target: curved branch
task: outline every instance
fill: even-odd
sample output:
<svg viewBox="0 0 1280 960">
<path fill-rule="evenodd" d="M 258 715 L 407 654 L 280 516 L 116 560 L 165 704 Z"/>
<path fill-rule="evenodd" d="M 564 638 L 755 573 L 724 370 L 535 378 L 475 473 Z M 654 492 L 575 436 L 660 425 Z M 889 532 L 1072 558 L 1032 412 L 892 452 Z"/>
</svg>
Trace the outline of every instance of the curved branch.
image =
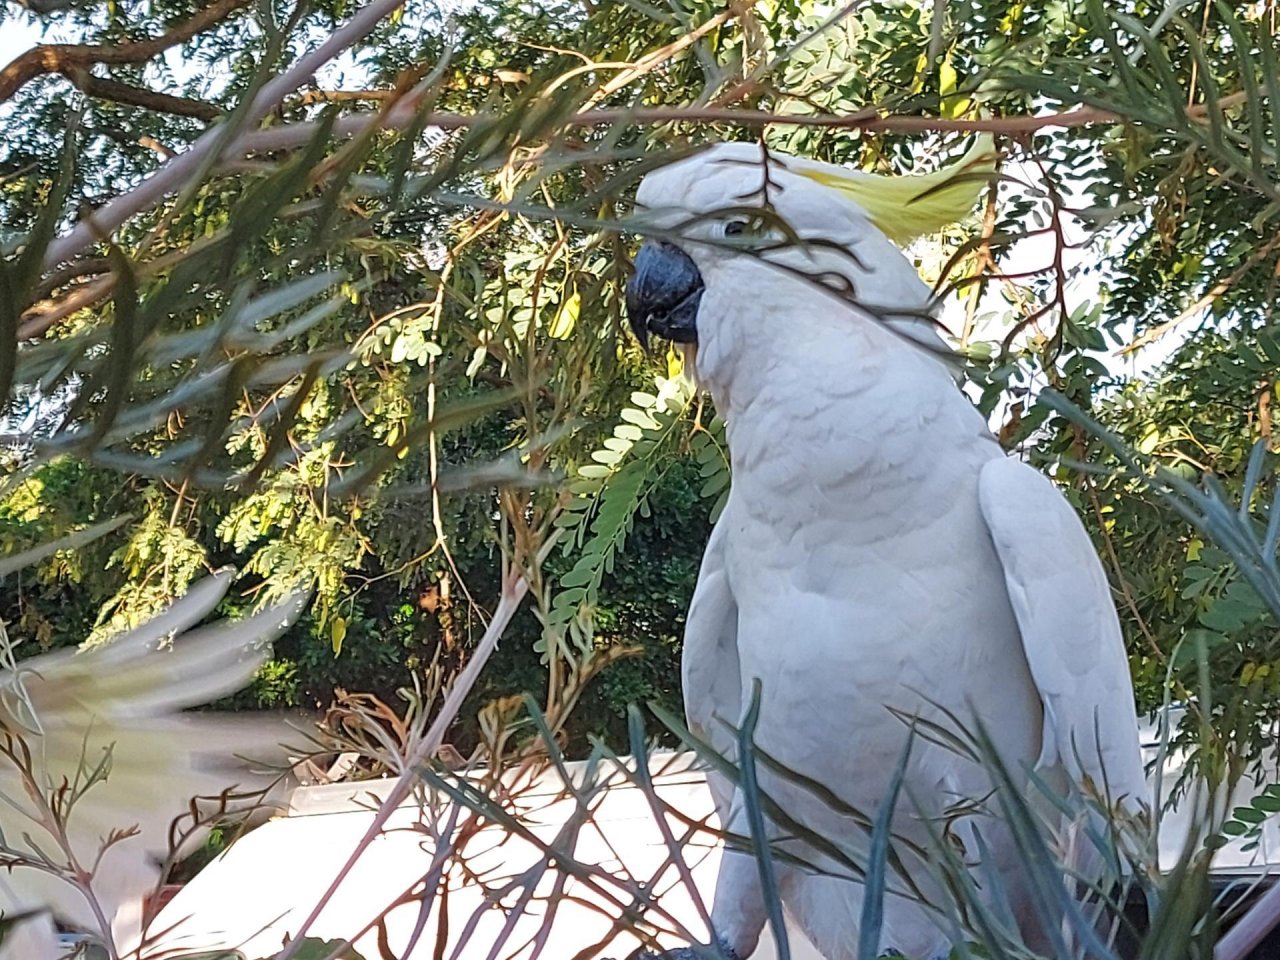
<svg viewBox="0 0 1280 960">
<path fill-rule="evenodd" d="M 72 281 L 86 277 L 107 274 L 111 268 L 110 262 L 105 258 L 91 258 L 66 265 L 50 274 L 40 285 L 37 292 L 37 296 L 46 297 L 58 288 L 66 286 Z"/>
<path fill-rule="evenodd" d="M 63 11 L 76 5 L 79 0 L 8 0 L 12 3 L 35 14 L 40 15 Z"/>
<path fill-rule="evenodd" d="M 82 72 L 78 77 L 69 78 L 83 92 L 88 96 L 129 106 L 134 106 L 157 112 L 192 117 L 210 123 L 223 114 L 223 110 L 215 105 L 204 101 L 172 95 Z"/>
<path fill-rule="evenodd" d="M 383 102 L 394 99 L 398 94 L 393 90 L 372 89 L 368 90 L 325 90 L 318 89 L 306 91 L 299 95 L 295 102 L 299 105 L 309 105 L 333 103 L 372 102 Z"/>
<path fill-rule="evenodd" d="M 71 75 L 97 64 L 135 64 L 145 62 L 167 49 L 182 43 L 219 24 L 238 9 L 248 6 L 251 0 L 214 0 L 196 15 L 158 37 L 137 41 L 106 45 L 42 44 L 23 53 L 0 70 L 0 102 L 8 100 L 25 84 L 38 77 L 53 74 Z"/>
</svg>

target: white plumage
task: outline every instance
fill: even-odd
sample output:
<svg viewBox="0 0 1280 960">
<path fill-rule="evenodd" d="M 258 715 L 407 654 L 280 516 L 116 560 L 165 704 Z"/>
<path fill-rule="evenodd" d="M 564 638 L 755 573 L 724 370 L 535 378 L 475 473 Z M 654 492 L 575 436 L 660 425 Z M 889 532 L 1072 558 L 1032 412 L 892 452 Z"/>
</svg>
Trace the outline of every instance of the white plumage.
<svg viewBox="0 0 1280 960">
<path fill-rule="evenodd" d="M 304 604 L 297 598 L 242 619 L 190 629 L 212 611 L 230 586 L 232 572 L 225 571 L 200 581 L 159 616 L 105 645 L 84 651 L 60 651 L 20 661 L 15 670 L 0 672 L 0 831 L 11 858 L 44 858 L 60 867 L 77 866 L 93 896 L 47 871 L 20 865 L 0 873 L 0 912 L 9 917 L 33 911 L 35 916 L 14 926 L 0 945 L 0 960 L 40 960 L 57 955 L 52 939 L 52 917 L 89 932 L 111 924 L 117 943 L 137 936 L 142 898 L 159 880 L 159 864 L 169 848 L 171 823 L 186 811 L 193 797 L 213 797 L 234 786 L 244 792 L 269 786 L 288 756 L 283 741 L 298 738 L 281 719 L 181 712 L 241 689 L 270 655 L 272 643 L 296 617 Z M 63 784 L 75 785 L 106 757 L 109 764 L 106 779 L 87 788 L 65 819 L 65 843 L 46 809 Z M 131 833 L 103 850 L 103 841 L 117 830 Z M 19 760 L 23 749 L 30 750 L 30 763 Z"/>
<path fill-rule="evenodd" d="M 813 162 L 773 155 L 766 193 L 760 147 L 730 143 L 647 175 L 636 201 L 671 238 L 642 251 L 628 297 L 633 325 L 691 343 L 696 310 L 696 374 L 725 418 L 734 481 L 710 541 L 688 617 L 682 670 L 690 728 L 732 755 L 727 724 L 740 724 L 755 679 L 763 684 L 756 744 L 773 758 L 828 787 L 848 805 L 875 814 L 907 734 L 901 714 L 943 721 L 944 710 L 983 721 L 1011 769 L 1038 764 L 1049 776 L 1089 777 L 1117 798 L 1146 799 L 1132 691 L 1118 622 L 1104 574 L 1081 524 L 1059 493 L 1032 468 L 1008 459 L 928 342 L 929 291 L 902 254 L 848 196 L 817 181 Z M 779 885 L 789 913 L 829 960 L 855 960 L 862 886 L 782 865 Z M 895 833 L 922 842 L 926 834 L 906 796 L 937 817 L 958 800 L 984 797 L 991 787 L 984 770 L 940 746 L 916 740 L 894 824 Z M 718 931 L 740 958 L 753 952 L 765 919 L 756 864 L 745 853 L 725 852 L 712 915 Z M 906 898 L 887 897 L 881 947 L 924 958 L 947 953 L 947 937 L 927 912 Z M 809 793 L 761 768 L 762 788 L 807 828 L 856 850 L 866 834 Z M 730 230 L 716 210 L 760 203 L 763 196 L 808 245 L 778 244 L 778 233 L 755 236 L 755 253 L 733 248 L 754 228 L 738 219 Z M 1017 898 L 1018 864 L 1004 824 L 986 815 L 966 818 L 955 830 L 972 856 L 978 829 Z M 748 833 L 739 796 L 712 775 L 721 820 L 733 832 Z M 815 851 L 793 844 L 793 852 L 822 869 L 835 867 Z M 928 890 L 927 871 L 916 862 L 914 875 Z"/>
</svg>

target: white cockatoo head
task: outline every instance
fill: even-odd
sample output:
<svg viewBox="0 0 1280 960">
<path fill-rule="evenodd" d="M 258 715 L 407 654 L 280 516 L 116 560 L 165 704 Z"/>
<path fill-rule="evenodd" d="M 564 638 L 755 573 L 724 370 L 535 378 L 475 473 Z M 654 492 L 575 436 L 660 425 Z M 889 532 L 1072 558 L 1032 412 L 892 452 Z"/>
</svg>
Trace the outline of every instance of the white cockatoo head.
<svg viewBox="0 0 1280 960">
<path fill-rule="evenodd" d="M 995 151 L 989 136 L 983 136 L 958 163 L 928 175 L 884 177 L 769 151 L 754 143 L 722 143 L 648 174 L 640 184 L 635 204 L 656 237 L 641 246 L 627 291 L 629 322 L 643 345 L 650 334 L 697 347 L 698 374 L 714 388 L 716 358 L 756 355 L 783 339 L 805 337 L 805 324 L 849 323 L 849 312 L 885 319 L 911 338 L 940 345 L 927 320 L 932 307 L 932 295 L 898 245 L 957 221 L 968 213 L 994 165 Z"/>
</svg>

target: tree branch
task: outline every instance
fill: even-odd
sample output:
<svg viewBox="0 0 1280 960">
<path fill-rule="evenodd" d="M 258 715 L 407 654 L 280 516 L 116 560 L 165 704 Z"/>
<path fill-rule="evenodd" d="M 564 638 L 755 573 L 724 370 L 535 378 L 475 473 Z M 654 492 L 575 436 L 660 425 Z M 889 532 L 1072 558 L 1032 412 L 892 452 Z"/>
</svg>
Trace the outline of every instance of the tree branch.
<svg viewBox="0 0 1280 960">
<path fill-rule="evenodd" d="M 93 75 L 83 71 L 69 78 L 86 96 L 163 113 L 192 117 L 208 123 L 223 115 L 223 110 L 215 105 L 204 101 L 172 95 Z"/>
<path fill-rule="evenodd" d="M 1280 244 L 1279 234 L 1253 251 L 1248 258 L 1204 295 L 1173 318 L 1150 329 L 1134 338 L 1130 343 L 1114 352 L 1113 356 L 1126 356 L 1160 339 L 1177 327 L 1198 316 L 1213 304 L 1264 259 L 1274 252 Z"/>
<path fill-rule="evenodd" d="M 167 49 L 182 43 L 220 23 L 235 11 L 248 5 L 252 0 L 215 0 L 188 20 L 158 37 L 138 41 L 106 45 L 43 44 L 26 51 L 0 70 L 0 102 L 8 100 L 25 84 L 38 77 L 53 74 L 71 75 L 75 71 L 85 71 L 94 64 L 135 64 L 145 62 Z"/>
<path fill-rule="evenodd" d="M 38 15 L 42 15 L 57 12 L 71 8 L 77 4 L 78 0 L 9 0 L 9 2 Z"/>
<path fill-rule="evenodd" d="M 295 102 L 299 105 L 310 105 L 326 103 L 369 102 L 383 102 L 393 99 L 399 95 L 395 90 L 372 89 L 368 90 L 321 90 L 317 89 L 304 92 L 297 97 Z"/>
<path fill-rule="evenodd" d="M 49 245 L 42 266 L 49 269 L 73 257 L 103 237 L 108 236 L 133 216 L 156 205 L 166 196 L 180 188 L 191 175 L 202 168 L 212 152 L 227 156 L 235 152 L 236 142 L 227 143 L 227 132 L 221 124 L 203 134 L 186 152 L 177 156 L 132 190 L 117 197 L 83 220 L 66 235 Z M 381 21 L 403 5 L 404 0 L 372 0 L 315 50 L 303 56 L 286 72 L 265 84 L 240 118 L 245 128 L 255 124 L 292 92 L 311 80 L 319 68 L 367 36 Z"/>
<path fill-rule="evenodd" d="M 747 126 L 808 126 L 907 132 L 970 132 L 987 131 L 1017 134 L 1055 127 L 1072 127 L 1123 121 L 1119 115 L 1093 108 L 1081 108 L 1043 116 L 957 120 L 912 116 L 885 116 L 875 110 L 835 116 L 800 116 L 717 108 L 593 109 L 566 119 L 566 127 L 594 127 L 626 122 L 653 124 L 695 120 L 738 123 Z M 104 236 L 108 236 L 135 215 L 151 208 L 178 189 L 219 142 L 216 138 L 222 128 L 215 128 L 132 190 L 117 197 L 82 220 L 72 231 L 49 246 L 43 265 L 46 271 L 75 256 Z M 295 148 L 310 141 L 321 129 L 317 122 L 303 121 L 241 135 L 222 149 L 221 158 L 229 162 L 256 152 Z M 385 111 L 341 117 L 332 127 L 332 137 L 351 138 L 376 125 L 388 129 L 404 128 L 415 121 L 426 89 L 405 96 Z M 433 113 L 424 118 L 426 125 L 448 130 L 464 129 L 491 120 L 492 116 Z"/>
<path fill-rule="evenodd" d="M 63 287 L 74 280 L 89 276 L 95 276 L 108 273 L 111 268 L 111 262 L 105 258 L 93 258 L 79 261 L 65 266 L 55 271 L 43 280 L 38 290 L 38 296 L 46 297 L 58 288 Z"/>
<path fill-rule="evenodd" d="M 175 156 L 175 152 L 151 136 L 145 135 L 138 136 L 131 132 L 116 127 L 101 125 L 94 129 L 124 146 L 141 146 L 152 151 L 165 162 Z"/>
<path fill-rule="evenodd" d="M 1079 108 L 1047 115 L 988 118 L 974 120 L 888 115 L 874 108 L 843 115 L 785 115 L 762 111 L 721 108 L 673 108 L 602 109 L 583 111 L 564 120 L 565 127 L 590 128 L 629 122 L 644 125 L 659 125 L 675 122 L 706 122 L 733 123 L 748 127 L 788 126 L 924 133 L 935 132 L 996 132 L 1011 135 L 1024 134 L 1057 127 L 1072 128 L 1101 123 L 1120 123 L 1125 119 L 1119 115 L 1097 108 Z M 332 125 L 333 137 L 356 137 L 374 123 L 386 129 L 401 129 L 421 118 L 427 126 L 448 130 L 464 129 L 495 120 L 492 114 L 433 113 L 424 118 L 416 117 L 421 97 L 410 94 L 383 113 L 345 116 Z M 307 144 L 321 128 L 317 122 L 303 121 L 245 134 L 227 150 L 227 155 L 295 148 Z"/>
</svg>

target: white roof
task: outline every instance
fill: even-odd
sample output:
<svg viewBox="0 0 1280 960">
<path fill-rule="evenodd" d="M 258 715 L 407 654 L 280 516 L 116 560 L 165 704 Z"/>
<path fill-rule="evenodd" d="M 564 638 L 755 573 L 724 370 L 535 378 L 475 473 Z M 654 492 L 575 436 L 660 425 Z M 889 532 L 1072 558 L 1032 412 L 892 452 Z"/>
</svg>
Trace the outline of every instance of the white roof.
<svg viewBox="0 0 1280 960">
<path fill-rule="evenodd" d="M 464 845 L 467 876 L 460 864 L 452 863 L 445 906 L 447 925 L 445 960 L 570 960 L 596 946 L 590 955 L 623 960 L 640 942 L 613 926 L 622 909 L 637 902 L 635 882 L 653 890 L 666 919 L 649 918 L 668 933 L 658 938 L 667 946 L 707 939 L 697 902 L 699 895 L 709 911 L 719 854 L 705 834 L 684 844 L 683 851 L 697 895 L 691 894 L 673 865 L 646 794 L 619 774 L 600 793 L 588 819 L 560 789 L 560 777 L 553 771 L 519 790 L 520 818 L 538 844 L 494 824 L 479 830 Z M 164 951 L 238 948 L 250 959 L 272 955 L 313 909 L 370 826 L 375 805 L 392 789 L 389 780 L 300 788 L 287 813 L 249 833 L 203 871 L 166 906 L 151 929 L 169 931 L 156 946 Z M 435 843 L 416 803 L 395 812 L 387 830 L 372 842 L 307 934 L 327 940 L 353 939 L 364 957 L 378 958 L 376 917 L 402 894 L 417 891 L 432 868 Z M 649 760 L 657 797 L 684 817 L 665 815 L 673 836 L 683 838 L 692 820 L 716 825 L 704 775 L 694 768 L 691 755 L 665 753 Z M 1236 841 L 1219 852 L 1215 865 L 1226 873 L 1280 869 L 1280 836 L 1273 822 L 1265 828 L 1259 850 L 1248 852 Z M 395 906 L 386 916 L 385 937 L 399 958 L 420 918 L 418 901 Z M 573 860 L 600 868 L 591 876 L 561 876 L 554 868 L 540 869 L 540 844 L 572 848 Z M 1162 863 L 1172 864 L 1184 841 L 1189 816 L 1184 810 L 1166 817 L 1160 843 Z M 407 960 L 428 960 L 434 956 L 441 906 L 438 897 Z M 795 960 L 819 960 L 816 951 L 795 931 L 789 933 Z M 775 951 L 767 931 L 753 960 L 772 960 Z M 1181 761 L 1176 755 L 1165 767 L 1165 784 L 1171 784 Z M 1146 730 L 1143 749 L 1153 758 L 1157 740 Z M 585 764 L 568 764 L 574 781 L 585 776 Z M 1244 787 L 1236 802 L 1246 801 L 1252 791 Z"/>
<path fill-rule="evenodd" d="M 669 856 L 645 792 L 616 775 L 577 834 L 573 859 L 600 867 L 602 877 L 562 877 L 554 868 L 539 872 L 540 846 L 494 825 L 480 830 L 464 846 L 468 878 L 456 864 L 449 876 L 447 960 L 479 960 L 534 956 L 536 937 L 547 927 L 540 955 L 548 960 L 570 960 L 582 949 L 602 943 L 601 956 L 623 959 L 641 942 L 614 927 L 614 919 L 638 900 L 626 883 L 639 880 L 652 889 L 669 918 L 654 922 L 670 931 L 662 940 L 672 945 L 707 936 L 694 896 L 690 896 Z M 272 955 L 316 905 L 370 825 L 375 804 L 392 789 L 389 780 L 307 787 L 295 792 L 288 814 L 251 831 L 183 888 L 159 915 L 152 929 L 169 931 L 148 953 L 238 948 L 250 959 Z M 431 870 L 434 843 L 415 803 L 397 809 L 386 831 L 369 846 L 307 934 L 322 939 L 352 938 L 364 957 L 378 958 L 377 930 L 363 932 L 391 902 L 420 883 Z M 691 769 L 691 755 L 665 753 L 650 758 L 656 796 L 688 818 L 715 823 L 704 775 Z M 563 797 L 559 778 L 553 771 L 520 790 L 518 805 L 531 834 L 544 845 L 567 844 L 577 806 Z M 684 846 L 684 859 L 708 911 L 720 852 L 704 836 Z M 386 917 L 386 937 L 399 958 L 418 919 L 419 905 L 414 901 L 394 908 Z M 434 954 L 441 904 L 437 901 L 408 960 L 429 960 Z M 813 949 L 792 935 L 794 960 L 820 960 Z M 689 826 L 669 813 L 665 818 L 676 838 L 682 837 Z M 499 902 L 487 901 L 478 876 L 492 892 L 506 889 Z M 535 889 L 521 910 L 516 908 L 525 891 L 524 874 Z M 766 942 L 755 958 L 773 960 L 773 947 Z M 567 765 L 576 780 L 584 774 L 584 763 Z M 475 927 L 459 950 L 468 923 Z"/>
</svg>

